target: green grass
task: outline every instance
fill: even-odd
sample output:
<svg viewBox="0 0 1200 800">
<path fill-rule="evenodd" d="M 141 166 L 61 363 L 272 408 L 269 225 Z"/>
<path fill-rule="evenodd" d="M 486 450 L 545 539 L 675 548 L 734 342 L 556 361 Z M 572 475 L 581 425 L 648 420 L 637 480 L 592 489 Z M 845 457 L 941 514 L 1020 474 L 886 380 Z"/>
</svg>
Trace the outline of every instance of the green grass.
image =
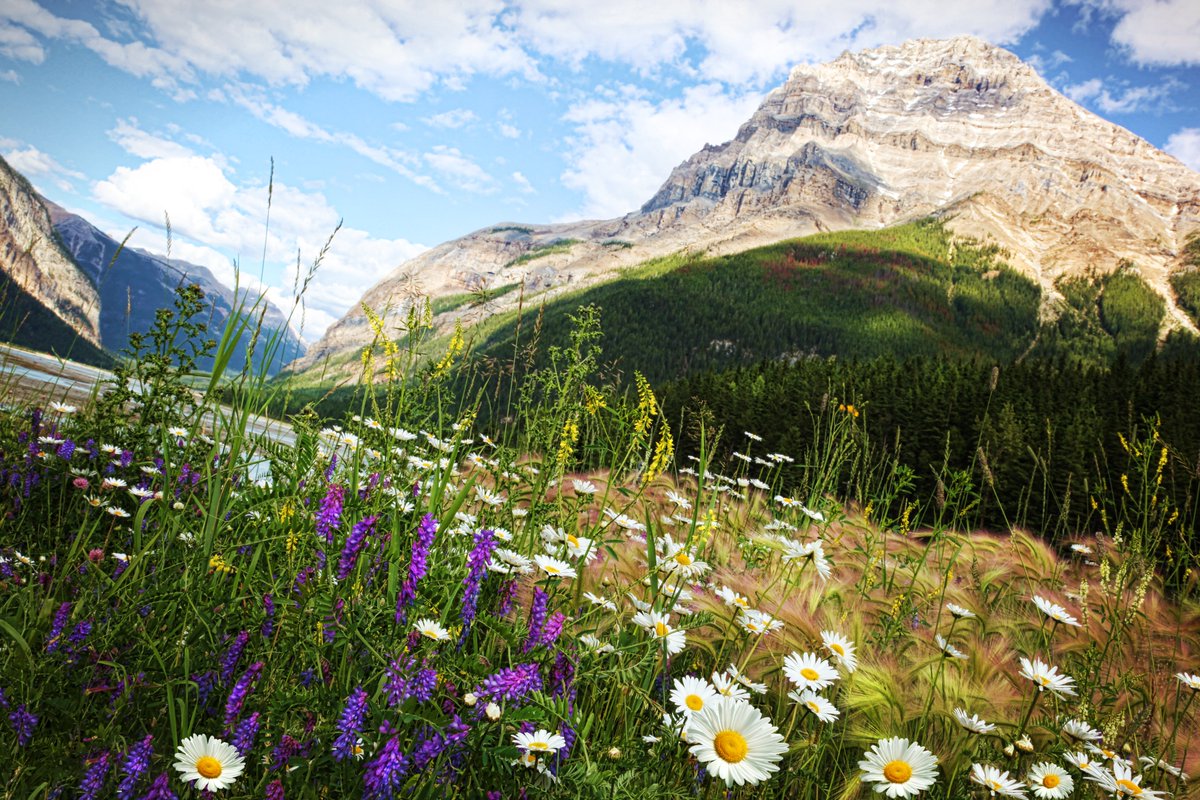
<svg viewBox="0 0 1200 800">
<path fill-rule="evenodd" d="M 567 238 L 536 246 L 528 252 L 506 263 L 505 268 L 521 265 L 551 255 L 569 252 L 574 245 L 581 241 L 577 239 Z"/>
</svg>

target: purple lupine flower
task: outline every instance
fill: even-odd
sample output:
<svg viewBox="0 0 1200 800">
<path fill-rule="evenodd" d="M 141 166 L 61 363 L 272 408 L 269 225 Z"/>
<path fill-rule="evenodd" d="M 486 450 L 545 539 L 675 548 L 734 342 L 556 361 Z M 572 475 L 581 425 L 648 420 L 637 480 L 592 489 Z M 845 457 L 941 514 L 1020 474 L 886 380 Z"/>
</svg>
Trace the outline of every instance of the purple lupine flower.
<svg viewBox="0 0 1200 800">
<path fill-rule="evenodd" d="M 22 747 L 27 746 L 32 739 L 34 729 L 38 722 L 38 717 L 28 710 L 25 704 L 20 704 L 15 710 L 10 713 L 8 718 L 13 729 L 17 735 L 18 745 Z"/>
<path fill-rule="evenodd" d="M 56 453 L 58 457 L 68 461 L 71 458 L 76 448 L 75 442 L 67 438 L 58 448 Z"/>
<path fill-rule="evenodd" d="M 297 573 L 293 583 L 293 593 L 300 594 L 303 588 L 315 574 L 317 570 L 312 567 L 303 567 Z"/>
<path fill-rule="evenodd" d="M 89 619 L 77 623 L 72 632 L 68 638 L 68 643 L 72 645 L 79 645 L 90 635 L 93 629 L 93 622 Z M 118 561 L 118 567 L 128 562 Z"/>
<path fill-rule="evenodd" d="M 265 613 L 265 620 L 261 628 L 261 634 L 264 639 L 269 639 L 274 631 L 274 624 L 275 604 L 272 595 L 268 593 L 263 595 L 263 605 Z"/>
<path fill-rule="evenodd" d="M 282 781 L 277 778 L 267 785 L 265 792 L 265 796 L 266 800 L 285 800 L 285 796 Z"/>
<path fill-rule="evenodd" d="M 337 725 L 339 733 L 333 744 L 332 749 L 334 759 L 339 762 L 355 756 L 358 741 L 368 709 L 368 696 L 365 690 L 359 685 L 348 698 Z"/>
<path fill-rule="evenodd" d="M 430 727 L 425 736 L 413 751 L 412 760 L 413 769 L 419 772 L 424 771 L 426 767 L 440 756 L 446 745 L 445 739 L 441 733 Z"/>
<path fill-rule="evenodd" d="M 522 699 L 526 694 L 542 689 L 542 680 L 538 665 L 534 662 L 500 670 L 484 679 L 483 683 L 476 689 L 475 694 L 482 699 L 512 701 Z"/>
<path fill-rule="evenodd" d="M 492 530 L 483 529 L 478 532 L 474 538 L 472 549 L 467 557 L 468 574 L 463 582 L 464 588 L 463 603 L 461 615 L 463 627 L 459 642 L 460 646 L 466 639 L 476 614 L 477 603 L 482 581 L 493 550 L 498 545 Z"/>
<path fill-rule="evenodd" d="M 326 483 L 329 483 L 338 462 L 338 457 L 336 453 L 331 456 L 330 462 L 326 469 L 324 476 Z"/>
<path fill-rule="evenodd" d="M 399 737 L 392 734 L 376 758 L 368 763 L 364 771 L 364 800 L 392 800 L 401 784 L 409 766 L 407 757 L 400 750 Z"/>
<path fill-rule="evenodd" d="M 264 662 L 258 661 L 250 665 L 238 680 L 231 691 L 226 704 L 225 715 L 225 726 L 230 728 L 240 714 L 245 701 L 264 666 Z"/>
<path fill-rule="evenodd" d="M 563 738 L 565 742 L 565 746 L 556 751 L 551 760 L 550 768 L 553 774 L 557 775 L 557 771 L 569 756 L 577 739 L 577 734 L 573 727 L 564 722 L 559 725 L 559 733 Z"/>
<path fill-rule="evenodd" d="M 388 679 L 384 686 L 389 706 L 394 707 L 413 697 L 420 703 L 429 702 L 436 688 L 437 672 L 422 665 L 422 669 L 415 670 L 416 660 L 410 657 L 400 659 L 393 659 L 386 671 Z"/>
<path fill-rule="evenodd" d="M 232 735 L 231 744 L 244 758 L 248 758 L 253 749 L 260 726 L 261 716 L 259 712 L 255 712 L 238 724 Z"/>
<path fill-rule="evenodd" d="M 71 603 L 67 602 L 63 602 L 57 610 L 54 616 L 51 630 L 48 635 L 45 650 L 48 654 L 54 652 L 59 648 L 62 632 L 70 616 Z"/>
<path fill-rule="evenodd" d="M 79 800 L 96 800 L 104 786 L 110 768 L 109 759 L 109 754 L 106 750 L 98 758 L 91 762 L 79 786 Z"/>
<path fill-rule="evenodd" d="M 294 738 L 287 734 L 283 734 L 273 750 L 271 756 L 269 768 L 270 771 L 277 771 L 287 766 L 291 758 L 297 754 L 300 748 L 299 742 Z"/>
<path fill-rule="evenodd" d="M 249 632 L 243 629 L 237 635 L 222 658 L 220 675 L 222 683 L 228 683 L 232 677 L 238 662 L 249 640 Z"/>
<path fill-rule="evenodd" d="M 527 638 L 522 648 L 522 653 L 527 653 L 535 646 L 541 642 L 543 628 L 545 624 L 548 601 L 548 595 L 540 586 L 535 588 L 530 610 Z"/>
<path fill-rule="evenodd" d="M 203 709 L 207 708 L 209 699 L 214 688 L 215 688 L 217 675 L 215 671 L 210 670 L 206 672 L 194 674 L 190 677 L 197 685 L 199 706 Z"/>
<path fill-rule="evenodd" d="M 425 514 L 420 523 L 412 547 L 408 575 L 398 594 L 395 620 L 397 624 L 405 624 L 407 617 L 407 607 L 415 600 L 417 583 L 426 575 L 428 567 L 428 556 L 436 534 L 438 523 L 432 514 Z"/>
<path fill-rule="evenodd" d="M 377 471 L 370 474 L 370 475 L 366 486 L 359 490 L 359 496 L 360 500 L 366 500 L 374 489 L 378 484 L 380 480 L 380 475 Z"/>
<path fill-rule="evenodd" d="M 134 456 L 133 452 L 129 450 L 122 450 L 119 459 L 121 468 L 127 468 L 132 464 Z"/>
<path fill-rule="evenodd" d="M 153 755 L 153 735 L 147 735 L 144 739 L 133 746 L 122 762 L 122 769 L 124 776 L 118 786 L 116 793 L 118 800 L 132 800 L 136 786 L 142 776 L 148 769 L 150 760 Z"/>
<path fill-rule="evenodd" d="M 512 608 L 517 593 L 518 583 L 516 580 L 508 580 L 503 583 L 500 588 L 498 594 L 498 603 L 496 614 L 499 617 L 504 617 L 508 615 Z"/>
<path fill-rule="evenodd" d="M 166 773 L 161 773 L 155 778 L 148 791 L 140 800 L 177 800 L 177 797 L 170 788 L 169 781 L 169 775 Z"/>
<path fill-rule="evenodd" d="M 326 494 L 322 500 L 316 518 L 316 532 L 328 545 L 333 543 L 333 531 L 339 527 L 343 506 L 345 489 L 339 484 L 330 484 Z"/>
<path fill-rule="evenodd" d="M 562 612 L 556 612 L 550 616 L 543 628 L 541 635 L 538 643 L 549 648 L 557 639 L 562 631 L 566 621 L 566 615 Z"/>
<path fill-rule="evenodd" d="M 566 695 L 568 711 L 572 711 L 576 692 L 574 684 L 575 668 L 575 663 L 566 653 L 559 651 L 556 656 L 549 683 L 549 693 L 556 698 Z"/>
<path fill-rule="evenodd" d="M 363 519 L 353 526 L 351 533 L 347 536 L 339 560 L 337 574 L 338 580 L 345 580 L 353 570 L 356 564 L 358 556 L 365 544 L 368 536 L 372 533 L 378 517 L 373 515 Z"/>
</svg>

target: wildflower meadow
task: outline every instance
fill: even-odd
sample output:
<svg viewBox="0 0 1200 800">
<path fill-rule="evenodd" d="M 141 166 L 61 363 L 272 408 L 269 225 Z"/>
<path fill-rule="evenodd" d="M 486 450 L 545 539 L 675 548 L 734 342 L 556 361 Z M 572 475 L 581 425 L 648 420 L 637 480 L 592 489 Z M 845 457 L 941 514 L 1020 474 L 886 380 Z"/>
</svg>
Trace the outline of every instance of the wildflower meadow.
<svg viewBox="0 0 1200 800">
<path fill-rule="evenodd" d="M 208 342 L 186 293 L 87 403 L 11 401 L 0 414 L 0 791 L 1 798 L 528 798 L 1150 798 L 1187 796 L 1200 754 L 1195 744 L 1200 668 L 1194 556 L 1175 531 L 1180 512 L 1160 486 L 1170 449 L 1150 424 L 1122 440 L 1130 467 L 1104 528 L 1048 537 L 1037 530 L 972 530 L 964 513 L 985 489 L 962 475 L 937 475 L 937 497 L 912 497 L 912 485 L 883 459 L 855 489 L 825 478 L 868 451 L 856 398 L 840 397 L 794 423 L 811 432 L 800 452 L 773 452 L 769 432 L 716 429 L 701 414 L 666 420 L 654 387 L 638 374 L 624 388 L 595 374 L 602 334 L 585 309 L 570 342 L 513 390 L 507 414 L 482 414 L 480 399 L 454 387 L 470 333 L 438 339 L 417 305 L 396 332 L 371 314 L 378 340 L 364 352 L 359 407 L 336 421 L 297 413 L 286 432 L 256 433 L 250 423 L 288 387 L 253 374 L 223 375 L 220 356 L 240 337 L 255 337 L 250 312 Z M 199 352 L 217 353 L 215 372 L 198 377 L 193 364 Z M 1179 568 L 1163 580 L 1164 549 Z"/>
</svg>

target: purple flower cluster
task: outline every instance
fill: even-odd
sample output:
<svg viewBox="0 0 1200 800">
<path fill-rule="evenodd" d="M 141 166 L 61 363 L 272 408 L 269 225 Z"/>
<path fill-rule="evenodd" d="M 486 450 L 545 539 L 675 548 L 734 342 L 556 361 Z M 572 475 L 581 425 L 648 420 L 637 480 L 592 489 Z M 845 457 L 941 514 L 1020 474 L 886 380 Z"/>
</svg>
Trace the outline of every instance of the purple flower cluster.
<svg viewBox="0 0 1200 800">
<path fill-rule="evenodd" d="M 527 653 L 535 646 L 540 644 L 545 623 L 548 603 L 548 594 L 540 587 L 535 587 L 531 605 L 528 626 L 528 634 L 522 649 L 522 653 Z"/>
<path fill-rule="evenodd" d="M 408 575 L 398 594 L 395 620 L 397 624 L 405 624 L 407 617 L 407 608 L 415 600 L 417 583 L 426 575 L 428 566 L 428 556 L 435 538 L 438 523 L 432 514 L 425 514 L 420 523 L 412 547 Z"/>
<path fill-rule="evenodd" d="M 555 612 L 549 619 L 544 626 L 538 643 L 547 647 L 551 646 L 557 639 L 563 630 L 566 620 L 566 615 L 562 612 Z"/>
<path fill-rule="evenodd" d="M 153 735 L 147 735 L 144 739 L 134 745 L 126 756 L 122 763 L 123 778 L 119 784 L 116 793 L 117 800 L 132 800 L 137 785 L 141 777 L 148 769 L 150 760 L 153 755 Z"/>
<path fill-rule="evenodd" d="M 265 794 L 266 800 L 285 800 L 285 795 L 281 779 L 275 779 L 266 787 Z"/>
<path fill-rule="evenodd" d="M 238 724 L 237 728 L 233 732 L 231 744 L 245 758 L 249 758 L 251 752 L 260 727 L 261 717 L 260 712 L 255 712 Z"/>
<path fill-rule="evenodd" d="M 415 748 L 412 758 L 412 765 L 415 771 L 423 771 L 443 754 L 448 751 L 452 754 L 463 745 L 470 728 L 458 715 L 454 715 L 444 731 L 440 732 L 433 728 L 429 728 L 419 745 Z"/>
<path fill-rule="evenodd" d="M 25 704 L 20 704 L 15 710 L 10 713 L 8 718 L 13 729 L 16 733 L 19 746 L 24 747 L 31 742 L 34 730 L 38 722 L 38 717 L 27 710 Z"/>
<path fill-rule="evenodd" d="M 261 634 L 264 639 L 270 638 L 274 630 L 274 624 L 275 604 L 272 595 L 268 593 L 263 595 L 263 605 L 265 613 L 265 620 L 262 625 L 261 630 Z"/>
<path fill-rule="evenodd" d="M 373 515 L 365 518 L 353 526 L 351 532 L 347 537 L 338 563 L 337 576 L 338 580 L 346 580 L 356 565 L 358 556 L 365 544 L 368 536 L 372 533 L 378 517 Z"/>
<path fill-rule="evenodd" d="M 365 690 L 360 686 L 355 689 L 348 698 L 337 725 L 339 733 L 333 744 L 332 750 L 334 759 L 340 762 L 355 756 L 355 750 L 368 710 L 368 696 Z"/>
<path fill-rule="evenodd" d="M 496 613 L 497 617 L 506 617 L 511 610 L 517 593 L 518 583 L 516 580 L 508 580 L 503 583 L 500 588 L 498 594 L 498 603 Z"/>
<path fill-rule="evenodd" d="M 58 448 L 56 454 L 60 459 L 69 460 L 72 456 L 76 448 L 76 444 L 71 439 L 66 439 Z"/>
<path fill-rule="evenodd" d="M 96 800 L 104 786 L 110 768 L 109 753 L 105 751 L 89 765 L 79 787 L 79 800 Z"/>
<path fill-rule="evenodd" d="M 576 694 L 576 689 L 574 685 L 575 664 L 566 653 L 559 651 L 556 656 L 549 683 L 549 693 L 556 698 L 566 696 L 567 700 L 568 711 L 572 711 Z"/>
<path fill-rule="evenodd" d="M 238 662 L 249 640 L 249 632 L 243 629 L 237 635 L 222 658 L 220 675 L 222 683 L 228 683 L 232 677 Z"/>
<path fill-rule="evenodd" d="M 385 744 L 376 758 L 367 764 L 364 774 L 364 800 L 392 800 L 406 775 L 409 767 L 409 761 L 400 748 L 399 737 L 393 734 Z"/>
<path fill-rule="evenodd" d="M 326 494 L 322 500 L 316 518 L 316 532 L 328 545 L 333 543 L 333 531 L 339 527 L 343 506 L 345 489 L 339 484 L 330 484 Z"/>
<path fill-rule="evenodd" d="M 169 781 L 169 775 L 161 772 L 153 782 L 147 793 L 143 796 L 141 800 L 177 800 L 177 797 L 170 788 Z"/>
<path fill-rule="evenodd" d="M 463 627 L 460 639 L 460 646 L 466 639 L 476 615 L 478 598 L 480 593 L 482 581 L 493 551 L 497 545 L 497 541 L 492 530 L 484 529 L 478 532 L 474 538 L 472 549 L 467 557 L 468 574 L 463 582 L 464 590 L 461 616 Z"/>
<path fill-rule="evenodd" d="M 232 726 L 234 722 L 240 714 L 245 701 L 264 666 L 264 662 L 259 661 L 250 665 L 238 680 L 231 691 L 226 704 L 225 715 L 225 724 L 227 728 Z"/>
<path fill-rule="evenodd" d="M 474 692 L 481 700 L 512 701 L 519 701 L 532 692 L 541 690 L 543 684 L 539 666 L 535 663 L 528 663 L 509 668 L 503 669 L 485 678 L 483 682 Z"/>
<path fill-rule="evenodd" d="M 71 609 L 71 603 L 67 602 L 63 602 L 57 610 L 54 616 L 51 629 L 48 636 L 45 650 L 48 654 L 54 652 L 59 648 L 62 632 L 69 618 Z"/>
<path fill-rule="evenodd" d="M 397 706 L 409 698 L 414 698 L 420 703 L 429 702 L 436 688 L 437 676 L 436 670 L 427 668 L 423 663 L 421 669 L 416 669 L 416 660 L 407 656 L 397 659 L 393 659 L 386 671 L 388 679 L 384 686 L 390 708 Z"/>
</svg>

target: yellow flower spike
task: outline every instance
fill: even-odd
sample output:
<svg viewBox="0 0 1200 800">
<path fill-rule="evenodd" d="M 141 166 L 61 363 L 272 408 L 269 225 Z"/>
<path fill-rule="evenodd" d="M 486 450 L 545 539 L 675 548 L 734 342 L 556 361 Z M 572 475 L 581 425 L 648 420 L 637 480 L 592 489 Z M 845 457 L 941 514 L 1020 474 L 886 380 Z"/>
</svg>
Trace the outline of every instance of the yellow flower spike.
<svg viewBox="0 0 1200 800">
<path fill-rule="evenodd" d="M 464 347 L 464 340 L 461 322 L 456 322 L 455 329 L 445 354 L 435 367 L 434 372 L 435 377 L 440 377 L 447 373 L 453 364 L 454 360 L 462 351 Z"/>
</svg>

